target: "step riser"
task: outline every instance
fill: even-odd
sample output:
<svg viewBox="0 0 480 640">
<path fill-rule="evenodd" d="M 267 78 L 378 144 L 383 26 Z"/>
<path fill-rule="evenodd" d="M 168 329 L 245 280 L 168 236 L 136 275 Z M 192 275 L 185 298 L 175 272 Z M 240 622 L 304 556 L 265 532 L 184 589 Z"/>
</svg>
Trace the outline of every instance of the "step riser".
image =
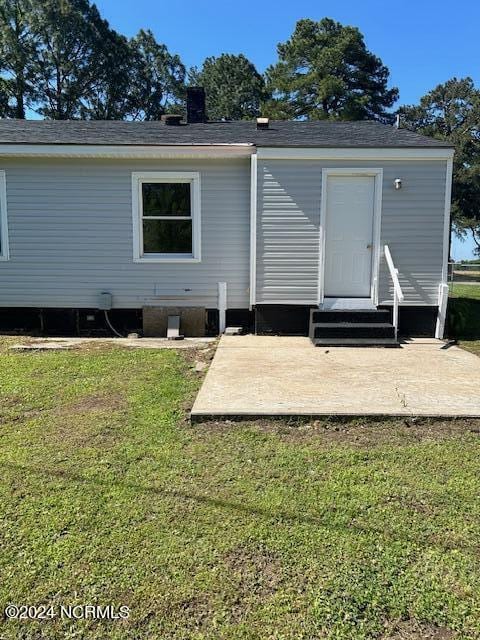
<svg viewBox="0 0 480 640">
<path fill-rule="evenodd" d="M 318 346 L 392 346 L 396 345 L 395 332 L 391 319 L 391 313 L 389 309 L 366 309 L 350 310 L 314 310 L 311 314 L 310 335 L 314 344 Z"/>
<path fill-rule="evenodd" d="M 347 339 L 344 338 L 340 339 L 313 339 L 313 344 L 318 347 L 385 347 L 383 348 L 399 347 L 400 345 L 397 341 L 389 339 L 378 339 L 374 340 L 370 339 Z"/>
<path fill-rule="evenodd" d="M 373 311 L 314 311 L 312 314 L 312 323 L 323 323 L 330 322 L 334 323 L 343 322 L 348 322 L 353 323 L 358 322 L 381 323 L 387 323 L 391 321 L 391 315 L 389 310 L 378 310 Z"/>
<path fill-rule="evenodd" d="M 393 327 L 357 327 L 359 328 L 351 327 L 346 328 L 337 326 L 330 327 L 314 328 L 314 338 L 348 338 L 352 339 L 357 338 L 395 338 L 395 332 Z"/>
</svg>

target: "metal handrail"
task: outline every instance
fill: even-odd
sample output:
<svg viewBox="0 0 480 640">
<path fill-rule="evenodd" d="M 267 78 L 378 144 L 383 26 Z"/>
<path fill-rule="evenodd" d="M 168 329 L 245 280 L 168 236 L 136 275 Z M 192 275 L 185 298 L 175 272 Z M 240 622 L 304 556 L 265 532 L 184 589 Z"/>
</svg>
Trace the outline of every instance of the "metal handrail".
<svg viewBox="0 0 480 640">
<path fill-rule="evenodd" d="M 404 301 L 404 295 L 398 277 L 398 269 L 396 269 L 388 245 L 384 245 L 384 253 L 385 257 L 393 284 L 394 292 L 393 317 L 393 323 L 395 330 L 395 339 L 397 339 L 398 333 L 398 305 Z"/>
</svg>

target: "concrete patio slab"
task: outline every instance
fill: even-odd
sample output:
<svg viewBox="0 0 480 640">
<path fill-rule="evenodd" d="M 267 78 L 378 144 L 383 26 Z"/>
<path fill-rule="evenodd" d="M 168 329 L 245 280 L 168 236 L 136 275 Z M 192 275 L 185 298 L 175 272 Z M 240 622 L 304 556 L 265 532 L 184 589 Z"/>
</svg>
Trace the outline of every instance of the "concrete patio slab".
<svg viewBox="0 0 480 640">
<path fill-rule="evenodd" d="M 205 380 L 192 409 L 191 418 L 196 421 L 213 417 L 320 416 L 325 415 L 348 416 L 376 415 L 388 416 L 475 417 L 480 417 L 480 358 L 455 346 L 446 347 L 443 342 L 431 339 L 409 340 L 398 349 L 337 347 L 314 347 L 308 338 L 247 336 L 223 336 Z"/>
</svg>

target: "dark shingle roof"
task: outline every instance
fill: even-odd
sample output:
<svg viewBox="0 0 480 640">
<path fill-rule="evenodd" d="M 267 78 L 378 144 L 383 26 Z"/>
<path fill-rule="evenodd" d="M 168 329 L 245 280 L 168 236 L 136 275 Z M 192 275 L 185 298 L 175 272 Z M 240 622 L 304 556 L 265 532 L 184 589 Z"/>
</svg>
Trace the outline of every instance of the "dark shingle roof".
<svg viewBox="0 0 480 640">
<path fill-rule="evenodd" d="M 343 122 L 317 121 L 271 121 L 269 130 L 257 130 L 255 121 L 215 122 L 200 124 L 182 124 L 178 126 L 167 126 L 161 122 L 86 121 L 9 120 L 0 118 L 0 144 L 59 144 L 108 145 L 193 145 L 250 144 L 260 147 L 401 147 L 449 147 L 453 145 L 401 129 L 371 121 Z"/>
</svg>

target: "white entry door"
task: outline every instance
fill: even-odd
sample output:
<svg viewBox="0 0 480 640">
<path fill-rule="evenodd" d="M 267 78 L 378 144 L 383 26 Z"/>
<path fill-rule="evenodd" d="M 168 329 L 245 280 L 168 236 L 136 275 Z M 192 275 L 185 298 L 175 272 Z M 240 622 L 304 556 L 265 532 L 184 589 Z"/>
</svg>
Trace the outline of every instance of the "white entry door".
<svg viewBox="0 0 480 640">
<path fill-rule="evenodd" d="M 324 268 L 324 297 L 370 297 L 371 291 L 375 189 L 375 177 L 371 175 L 328 175 L 326 182 L 325 249 Z"/>
</svg>

